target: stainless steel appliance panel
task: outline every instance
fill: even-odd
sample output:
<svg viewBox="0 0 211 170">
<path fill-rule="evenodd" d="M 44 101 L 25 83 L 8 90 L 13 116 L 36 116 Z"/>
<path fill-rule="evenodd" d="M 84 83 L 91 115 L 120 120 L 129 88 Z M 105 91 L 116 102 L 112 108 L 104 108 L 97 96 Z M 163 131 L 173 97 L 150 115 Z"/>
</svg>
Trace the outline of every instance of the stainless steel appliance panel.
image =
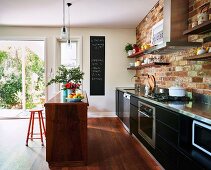
<svg viewBox="0 0 211 170">
<path fill-rule="evenodd" d="M 156 127 L 155 120 L 155 107 L 149 105 L 143 102 L 139 101 L 138 104 L 138 132 L 154 149 L 155 147 L 155 131 Z"/>
</svg>

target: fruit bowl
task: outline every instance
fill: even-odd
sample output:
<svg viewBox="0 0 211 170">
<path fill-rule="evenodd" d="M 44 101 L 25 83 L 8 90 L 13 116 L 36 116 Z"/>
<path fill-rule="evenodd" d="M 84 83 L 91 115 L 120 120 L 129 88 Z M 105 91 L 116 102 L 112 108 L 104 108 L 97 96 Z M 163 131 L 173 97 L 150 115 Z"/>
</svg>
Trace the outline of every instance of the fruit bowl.
<svg viewBox="0 0 211 170">
<path fill-rule="evenodd" d="M 80 102 L 82 99 L 83 98 L 66 98 L 67 102 Z"/>
</svg>

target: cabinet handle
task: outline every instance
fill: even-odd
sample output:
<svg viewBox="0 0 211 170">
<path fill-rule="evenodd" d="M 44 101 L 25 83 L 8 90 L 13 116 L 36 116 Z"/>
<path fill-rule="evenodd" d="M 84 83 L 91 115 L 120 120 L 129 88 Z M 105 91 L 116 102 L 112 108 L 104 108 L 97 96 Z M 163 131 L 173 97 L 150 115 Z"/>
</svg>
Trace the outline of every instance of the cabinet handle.
<svg viewBox="0 0 211 170">
<path fill-rule="evenodd" d="M 152 117 L 143 112 L 139 110 L 139 112 L 138 110 L 139 115 L 143 115 L 143 117 L 147 117 L 150 118 Z"/>
</svg>

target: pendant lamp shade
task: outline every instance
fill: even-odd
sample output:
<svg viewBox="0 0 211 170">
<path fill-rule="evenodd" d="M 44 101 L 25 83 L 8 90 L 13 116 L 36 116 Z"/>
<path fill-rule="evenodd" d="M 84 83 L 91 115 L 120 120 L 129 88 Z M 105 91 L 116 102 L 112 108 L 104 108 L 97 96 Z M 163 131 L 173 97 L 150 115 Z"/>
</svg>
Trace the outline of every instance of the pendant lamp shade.
<svg viewBox="0 0 211 170">
<path fill-rule="evenodd" d="M 61 29 L 60 38 L 64 40 L 66 40 L 68 35 L 68 33 L 67 29 L 65 25 L 65 0 L 63 0 L 63 25 Z"/>
<path fill-rule="evenodd" d="M 69 28 L 67 40 L 67 46 L 70 47 L 71 47 L 70 33 L 70 7 L 72 4 L 71 3 L 67 3 L 68 9 L 68 26 Z"/>
</svg>

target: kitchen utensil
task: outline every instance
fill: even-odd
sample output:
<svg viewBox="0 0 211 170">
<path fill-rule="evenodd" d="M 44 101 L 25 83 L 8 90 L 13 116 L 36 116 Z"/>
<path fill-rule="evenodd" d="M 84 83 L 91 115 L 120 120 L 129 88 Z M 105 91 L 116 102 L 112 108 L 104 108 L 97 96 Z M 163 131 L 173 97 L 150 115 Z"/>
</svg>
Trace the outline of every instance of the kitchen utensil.
<svg viewBox="0 0 211 170">
<path fill-rule="evenodd" d="M 155 87 L 155 77 L 152 75 L 148 75 L 148 80 L 150 87 L 151 91 L 153 91 Z"/>
<path fill-rule="evenodd" d="M 185 89 L 179 86 L 173 86 L 169 88 L 169 96 L 181 97 L 185 96 Z"/>
</svg>

